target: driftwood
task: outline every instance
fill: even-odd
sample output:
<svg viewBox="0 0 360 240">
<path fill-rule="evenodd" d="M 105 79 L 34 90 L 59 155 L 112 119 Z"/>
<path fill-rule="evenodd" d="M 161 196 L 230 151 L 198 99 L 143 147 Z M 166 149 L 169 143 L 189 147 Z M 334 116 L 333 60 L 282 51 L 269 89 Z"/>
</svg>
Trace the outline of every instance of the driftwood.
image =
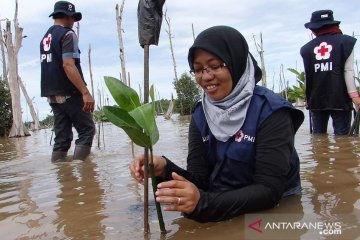
<svg viewBox="0 0 360 240">
<path fill-rule="evenodd" d="M 192 23 L 192 31 L 193 39 L 195 42 L 195 36 L 194 25 Z"/>
<path fill-rule="evenodd" d="M 22 84 L 21 80 L 18 73 L 18 64 L 17 57 L 20 49 L 22 45 L 22 40 L 25 36 L 22 35 L 23 31 L 23 28 L 19 27 L 18 18 L 17 19 L 18 9 L 18 4 L 17 0 L 15 2 L 15 10 L 14 23 L 15 33 L 14 44 L 13 41 L 11 29 L 11 23 L 8 19 L 6 23 L 5 40 L 6 38 L 5 44 L 7 49 L 8 63 L 8 79 L 12 102 L 12 106 L 13 122 L 12 127 L 9 134 L 9 137 L 19 137 L 26 136 L 30 135 L 22 121 L 22 116 L 20 98 L 20 88 L 21 88 L 31 112 L 35 125 L 35 129 L 39 128 L 38 118 L 33 106 L 33 104 L 25 88 Z"/>
<path fill-rule="evenodd" d="M 173 96 L 171 96 L 171 98 L 167 111 L 164 116 L 166 120 L 167 119 L 170 119 L 172 115 L 174 106 Z"/>
<path fill-rule="evenodd" d="M 176 63 L 173 46 L 172 41 L 173 36 L 172 35 L 171 30 L 170 17 L 167 17 L 166 12 L 165 10 L 164 17 L 167 24 L 167 28 L 165 31 L 167 32 L 169 39 L 170 48 L 172 57 L 174 72 L 175 78 L 175 82 L 179 81 L 178 80 L 178 77 L 176 67 Z M 164 114 L 165 119 L 170 119 L 173 113 L 173 108 L 174 102 L 173 104 L 173 99 L 171 99 L 169 106 L 165 115 Z"/>
<path fill-rule="evenodd" d="M 280 67 L 279 79 L 280 83 L 279 88 L 280 88 L 279 90 L 280 94 L 283 90 L 284 92 L 284 96 L 283 96 L 287 101 L 288 99 L 288 85 L 289 85 L 288 81 L 286 81 L 283 68 L 283 64 L 281 64 Z"/>
<path fill-rule="evenodd" d="M 261 64 L 262 76 L 262 80 L 261 78 L 262 84 L 262 86 L 267 87 L 266 71 L 265 67 L 264 52 L 263 44 L 262 33 L 260 33 L 260 44 L 257 43 L 255 37 L 254 33 L 253 36 L 256 49 L 260 57 Z"/>
<path fill-rule="evenodd" d="M 92 68 L 91 57 L 91 44 L 89 44 L 88 55 L 89 70 L 90 76 L 91 87 L 92 91 L 92 95 L 93 97 L 95 96 L 94 93 L 93 78 Z"/>
<path fill-rule="evenodd" d="M 166 12 L 165 10 L 164 17 L 167 24 L 167 29 L 165 29 L 165 30 L 168 35 L 169 39 L 170 47 L 172 58 L 174 71 L 175 79 L 176 83 L 178 81 L 178 77 L 176 67 L 176 62 L 173 48 L 172 39 L 173 37 L 171 31 L 170 18 L 166 16 Z"/>
<path fill-rule="evenodd" d="M 18 74 L 18 67 L 17 58 L 19 50 L 21 47 L 23 36 L 22 37 L 23 28 L 19 27 L 17 16 L 18 10 L 18 3 L 16 0 L 15 14 L 14 18 L 15 34 L 15 39 L 13 44 L 11 28 L 11 22 L 7 19 L 6 24 L 5 38 L 6 38 L 5 44 L 7 49 L 8 65 L 8 79 L 12 102 L 12 107 L 13 121 L 11 129 L 8 137 L 21 137 L 30 135 L 28 131 L 24 125 L 22 119 L 21 105 L 20 98 L 20 90 Z M 32 101 L 29 104 L 30 109 L 32 106 Z"/>
<path fill-rule="evenodd" d="M 119 57 L 120 57 L 121 66 L 122 74 L 121 73 L 123 83 L 128 86 L 126 74 L 125 57 L 123 42 L 122 35 L 123 30 L 121 24 L 122 26 L 122 15 L 125 2 L 125 0 L 123 0 L 120 9 L 117 3 L 116 6 L 116 16 L 117 26 L 119 45 L 119 49 L 120 53 Z"/>
<path fill-rule="evenodd" d="M 118 4 L 117 3 L 115 8 L 116 12 L 116 17 L 117 27 L 119 46 L 119 55 L 121 66 L 121 71 L 120 78 L 123 82 L 126 85 L 130 87 L 131 85 L 130 78 L 130 74 L 128 71 L 128 76 L 127 78 L 126 72 L 125 53 L 122 34 L 123 33 L 122 24 L 122 18 L 125 1 L 126 0 L 123 0 L 120 9 Z M 131 139 L 131 142 L 132 156 L 135 157 L 134 147 L 134 143 Z"/>
<path fill-rule="evenodd" d="M 18 82 L 20 87 L 27 102 L 29 106 L 30 111 L 30 113 L 34 122 L 33 130 L 38 130 L 40 129 L 40 125 L 38 115 L 38 113 L 36 113 L 32 103 L 32 99 L 29 96 L 23 83 L 23 82 L 19 75 L 18 78 Z M 30 105 L 32 106 L 31 108 Z M 30 102 L 31 104 L 29 104 Z"/>
<path fill-rule="evenodd" d="M 164 114 L 164 112 L 161 102 L 160 94 L 158 91 L 158 104 L 159 102 L 158 106 L 159 104 L 160 114 Z"/>
<path fill-rule="evenodd" d="M 6 30 L 5 34 L 7 51 L 8 65 L 8 69 L 9 73 L 8 79 L 9 87 L 11 95 L 12 103 L 12 109 L 13 121 L 11 129 L 8 137 L 19 137 L 26 136 L 25 131 L 26 133 L 25 127 L 22 121 L 22 116 L 20 98 L 20 90 L 18 80 L 17 67 L 16 48 L 15 50 L 16 43 L 21 42 L 20 38 L 15 39 L 15 45 L 13 45 L 12 39 L 11 26 L 11 22 L 8 20 L 6 23 Z M 21 28 L 16 30 L 23 32 Z M 16 35 L 19 36 L 19 34 Z"/>
</svg>

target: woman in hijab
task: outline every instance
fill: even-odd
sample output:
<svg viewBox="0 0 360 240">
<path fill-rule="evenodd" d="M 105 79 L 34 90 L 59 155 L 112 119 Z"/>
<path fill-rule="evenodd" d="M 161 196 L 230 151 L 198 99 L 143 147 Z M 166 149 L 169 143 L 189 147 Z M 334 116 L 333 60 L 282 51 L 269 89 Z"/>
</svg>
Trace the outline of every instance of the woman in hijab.
<svg viewBox="0 0 360 240">
<path fill-rule="evenodd" d="M 235 29 L 227 26 L 216 26 L 208 29 L 199 34 L 189 51 L 188 60 L 191 72 L 203 90 L 202 98 L 194 108 L 189 128 L 189 136 L 187 164 L 187 170 L 182 169 L 164 156 L 154 156 L 155 174 L 161 179 L 156 194 L 156 201 L 165 204 L 164 210 L 181 212 L 187 217 L 200 222 L 219 221 L 228 219 L 242 214 L 271 208 L 277 205 L 282 197 L 301 192 L 299 172 L 299 159 L 294 146 L 294 137 L 295 133 L 305 118 L 302 112 L 293 108 L 291 104 L 268 89 L 255 85 L 261 79 L 261 71 L 248 49 L 247 43 L 243 36 Z M 144 155 L 136 156 L 130 167 L 131 174 L 138 182 L 143 183 L 143 169 Z"/>
</svg>

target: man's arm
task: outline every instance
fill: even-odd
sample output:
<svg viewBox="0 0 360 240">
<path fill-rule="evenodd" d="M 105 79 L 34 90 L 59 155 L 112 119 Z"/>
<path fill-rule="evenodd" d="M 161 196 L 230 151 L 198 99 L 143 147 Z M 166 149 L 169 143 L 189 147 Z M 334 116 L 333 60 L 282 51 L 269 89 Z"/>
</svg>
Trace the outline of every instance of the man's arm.
<svg viewBox="0 0 360 240">
<path fill-rule="evenodd" d="M 80 74 L 76 66 L 75 65 L 75 59 L 71 58 L 66 58 L 64 59 L 63 60 L 63 67 L 66 74 L 69 79 L 75 87 L 79 90 L 82 95 L 84 104 L 83 109 L 84 112 L 93 112 L 94 110 L 94 100 L 86 86 L 82 79 Z"/>
<path fill-rule="evenodd" d="M 78 48 L 76 35 L 70 30 L 65 36 L 62 42 L 63 62 L 63 68 L 68 78 L 72 83 L 79 91 L 82 95 L 84 104 L 83 109 L 84 112 L 94 112 L 94 100 L 87 88 L 80 74 L 80 73 L 75 64 L 75 59 L 80 57 Z"/>
<path fill-rule="evenodd" d="M 90 94 L 85 84 L 82 79 L 80 74 L 76 66 L 75 65 L 75 59 L 71 58 L 66 58 L 64 59 L 63 60 L 63 67 L 66 74 L 69 79 L 75 87 L 79 90 L 82 95 L 89 94 Z"/>
</svg>

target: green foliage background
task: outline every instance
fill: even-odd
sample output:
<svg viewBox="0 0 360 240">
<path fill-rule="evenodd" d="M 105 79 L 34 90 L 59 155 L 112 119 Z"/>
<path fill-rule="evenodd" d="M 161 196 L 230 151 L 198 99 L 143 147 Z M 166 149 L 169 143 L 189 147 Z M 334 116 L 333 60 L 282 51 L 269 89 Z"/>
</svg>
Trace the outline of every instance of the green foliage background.
<svg viewBox="0 0 360 240">
<path fill-rule="evenodd" d="M 292 68 L 288 68 L 288 70 L 296 75 L 297 79 L 298 86 L 293 85 L 291 88 L 287 89 L 288 93 L 288 100 L 291 102 L 296 102 L 297 99 L 301 99 L 304 100 L 305 98 L 305 74 L 302 70 L 302 72 L 297 71 L 297 70 Z"/>
<path fill-rule="evenodd" d="M 191 78 L 190 74 L 184 72 L 178 80 L 173 82 L 177 94 L 177 98 L 175 102 L 175 106 L 178 111 L 179 111 L 180 115 L 190 115 L 193 107 L 197 100 L 199 100 L 200 96 L 200 91 L 198 87 L 197 88 L 197 83 Z"/>
<path fill-rule="evenodd" d="M 40 121 L 40 124 L 42 128 L 52 128 L 54 123 L 54 116 L 52 115 L 46 115 L 48 116 L 44 119 Z"/>
<path fill-rule="evenodd" d="M 2 80 L 0 80 L 0 136 L 6 136 L 8 133 L 11 127 L 12 123 L 12 115 L 11 98 L 10 91 L 7 86 L 6 82 Z"/>
</svg>

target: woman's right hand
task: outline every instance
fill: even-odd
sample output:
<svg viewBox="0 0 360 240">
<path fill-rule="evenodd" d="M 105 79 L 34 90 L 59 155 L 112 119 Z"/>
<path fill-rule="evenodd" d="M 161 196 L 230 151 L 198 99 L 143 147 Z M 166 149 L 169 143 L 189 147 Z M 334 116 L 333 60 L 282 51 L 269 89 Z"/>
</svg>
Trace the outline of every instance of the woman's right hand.
<svg viewBox="0 0 360 240">
<path fill-rule="evenodd" d="M 144 183 L 144 154 L 142 154 L 136 156 L 129 166 L 130 172 L 132 177 L 137 181 L 142 184 Z M 157 176 L 161 176 L 164 174 L 167 162 L 166 163 L 166 159 L 160 156 L 153 156 L 154 170 L 154 175 Z M 150 155 L 149 157 L 149 165 L 150 163 Z M 150 177 L 150 174 L 147 175 Z"/>
<path fill-rule="evenodd" d="M 354 97 L 353 99 L 352 97 L 352 102 L 353 102 L 355 106 L 355 110 L 358 111 L 359 111 L 360 107 L 360 97 Z"/>
</svg>

